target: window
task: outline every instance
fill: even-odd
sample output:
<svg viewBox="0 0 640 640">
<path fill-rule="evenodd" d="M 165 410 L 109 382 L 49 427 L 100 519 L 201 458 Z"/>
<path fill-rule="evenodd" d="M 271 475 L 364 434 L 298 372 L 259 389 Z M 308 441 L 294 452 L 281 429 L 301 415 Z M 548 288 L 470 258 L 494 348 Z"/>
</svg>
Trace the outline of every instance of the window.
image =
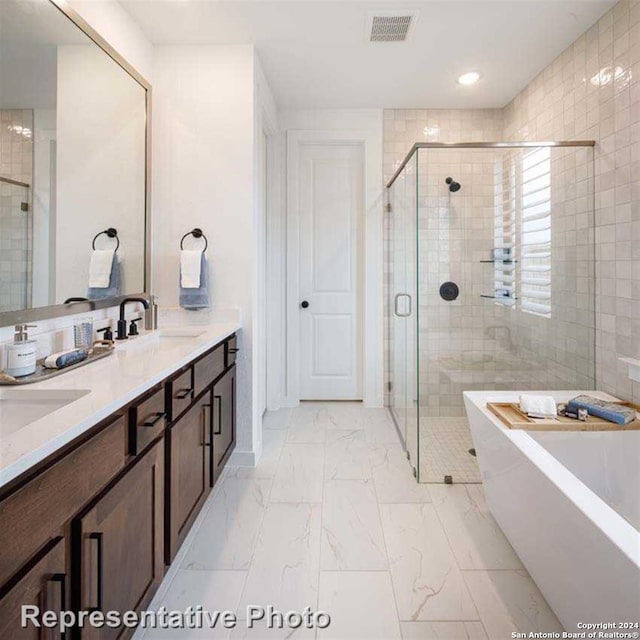
<svg viewBox="0 0 640 640">
<path fill-rule="evenodd" d="M 519 297 L 523 311 L 547 317 L 551 316 L 551 150 L 547 147 L 524 152 L 522 162 L 520 246 L 519 282 L 520 286 Z"/>
</svg>

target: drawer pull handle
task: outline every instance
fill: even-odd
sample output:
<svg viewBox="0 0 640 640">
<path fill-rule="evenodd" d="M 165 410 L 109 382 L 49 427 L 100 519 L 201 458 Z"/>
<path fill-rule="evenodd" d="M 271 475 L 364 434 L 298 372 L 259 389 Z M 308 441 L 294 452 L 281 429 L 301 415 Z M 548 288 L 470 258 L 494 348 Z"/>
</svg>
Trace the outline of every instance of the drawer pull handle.
<svg viewBox="0 0 640 640">
<path fill-rule="evenodd" d="M 45 597 L 45 604 L 44 609 L 64 611 L 66 610 L 66 591 L 65 587 L 66 579 L 66 574 L 62 573 L 54 574 L 46 581 L 51 585 L 57 584 L 59 589 L 59 601 L 55 602 L 50 599 L 51 589 L 47 589 Z M 63 629 L 60 633 L 60 638 L 64 640 L 65 634 Z"/>
<path fill-rule="evenodd" d="M 218 409 L 217 414 L 218 412 L 217 429 L 214 425 L 213 435 L 221 435 L 222 429 L 222 397 L 219 395 L 214 395 L 214 404 L 216 400 L 218 403 Z"/>
<path fill-rule="evenodd" d="M 159 421 L 165 417 L 166 413 L 164 412 L 159 412 L 155 414 L 154 413 L 154 417 L 150 419 L 145 420 L 142 424 L 142 426 L 147 427 L 152 427 L 156 425 Z"/>
<path fill-rule="evenodd" d="M 207 432 L 211 433 L 210 426 L 211 424 L 207 425 L 207 410 L 212 408 L 212 405 L 207 403 L 202 405 L 203 427 L 203 445 L 206 447 L 212 447 L 213 443 L 212 439 L 207 440 Z"/>
<path fill-rule="evenodd" d="M 96 532 L 89 535 L 89 540 L 95 540 L 97 544 L 96 583 L 96 606 L 90 609 L 97 611 L 102 611 L 103 597 L 103 532 Z"/>
<path fill-rule="evenodd" d="M 229 348 L 229 353 L 234 354 L 238 353 L 241 350 L 238 348 Z"/>
<path fill-rule="evenodd" d="M 174 395 L 174 398 L 179 399 L 181 400 L 186 398 L 192 394 L 193 389 L 189 388 L 179 389 Z"/>
</svg>

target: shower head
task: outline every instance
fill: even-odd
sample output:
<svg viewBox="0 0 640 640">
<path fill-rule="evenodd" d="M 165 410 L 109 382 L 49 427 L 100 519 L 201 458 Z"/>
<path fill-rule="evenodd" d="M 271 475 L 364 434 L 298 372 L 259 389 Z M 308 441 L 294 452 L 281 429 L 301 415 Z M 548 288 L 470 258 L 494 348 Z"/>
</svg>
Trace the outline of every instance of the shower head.
<svg viewBox="0 0 640 640">
<path fill-rule="evenodd" d="M 460 191 L 461 187 L 460 183 L 454 181 L 452 177 L 447 177 L 445 181 L 449 186 L 450 193 L 451 192 L 455 192 Z"/>
</svg>

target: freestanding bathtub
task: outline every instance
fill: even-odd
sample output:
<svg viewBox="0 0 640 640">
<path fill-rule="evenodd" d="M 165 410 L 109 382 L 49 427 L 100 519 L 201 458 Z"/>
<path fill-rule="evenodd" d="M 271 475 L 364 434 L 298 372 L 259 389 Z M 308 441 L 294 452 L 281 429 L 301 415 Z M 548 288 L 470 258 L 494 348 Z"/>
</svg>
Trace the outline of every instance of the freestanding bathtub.
<svg viewBox="0 0 640 640">
<path fill-rule="evenodd" d="M 567 631 L 585 631 L 584 623 L 617 623 L 617 631 L 625 631 L 620 625 L 640 622 L 640 431 L 614 432 L 550 432 L 510 430 L 486 408 L 487 401 L 518 402 L 519 392 L 484 392 L 470 391 L 464 393 L 465 405 L 489 508 L 523 563 Z M 581 393 L 587 393 L 606 399 L 614 399 L 600 392 L 541 392 L 536 393 L 554 396 L 559 403 Z M 633 627 L 626 632 L 640 631 Z"/>
</svg>

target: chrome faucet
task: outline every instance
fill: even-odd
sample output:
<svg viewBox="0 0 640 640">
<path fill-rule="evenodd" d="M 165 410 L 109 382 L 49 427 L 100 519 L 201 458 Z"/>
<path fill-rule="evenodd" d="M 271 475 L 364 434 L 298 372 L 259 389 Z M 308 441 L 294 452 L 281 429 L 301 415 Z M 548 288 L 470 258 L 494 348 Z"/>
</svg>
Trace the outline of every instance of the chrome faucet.
<svg viewBox="0 0 640 640">
<path fill-rule="evenodd" d="M 149 309 L 149 304 L 146 299 L 139 297 L 126 297 L 120 304 L 120 308 L 119 319 L 117 323 L 116 340 L 124 340 L 128 338 L 127 331 L 127 323 L 125 319 L 125 307 L 128 302 L 138 302 L 142 304 L 145 309 Z"/>
</svg>

